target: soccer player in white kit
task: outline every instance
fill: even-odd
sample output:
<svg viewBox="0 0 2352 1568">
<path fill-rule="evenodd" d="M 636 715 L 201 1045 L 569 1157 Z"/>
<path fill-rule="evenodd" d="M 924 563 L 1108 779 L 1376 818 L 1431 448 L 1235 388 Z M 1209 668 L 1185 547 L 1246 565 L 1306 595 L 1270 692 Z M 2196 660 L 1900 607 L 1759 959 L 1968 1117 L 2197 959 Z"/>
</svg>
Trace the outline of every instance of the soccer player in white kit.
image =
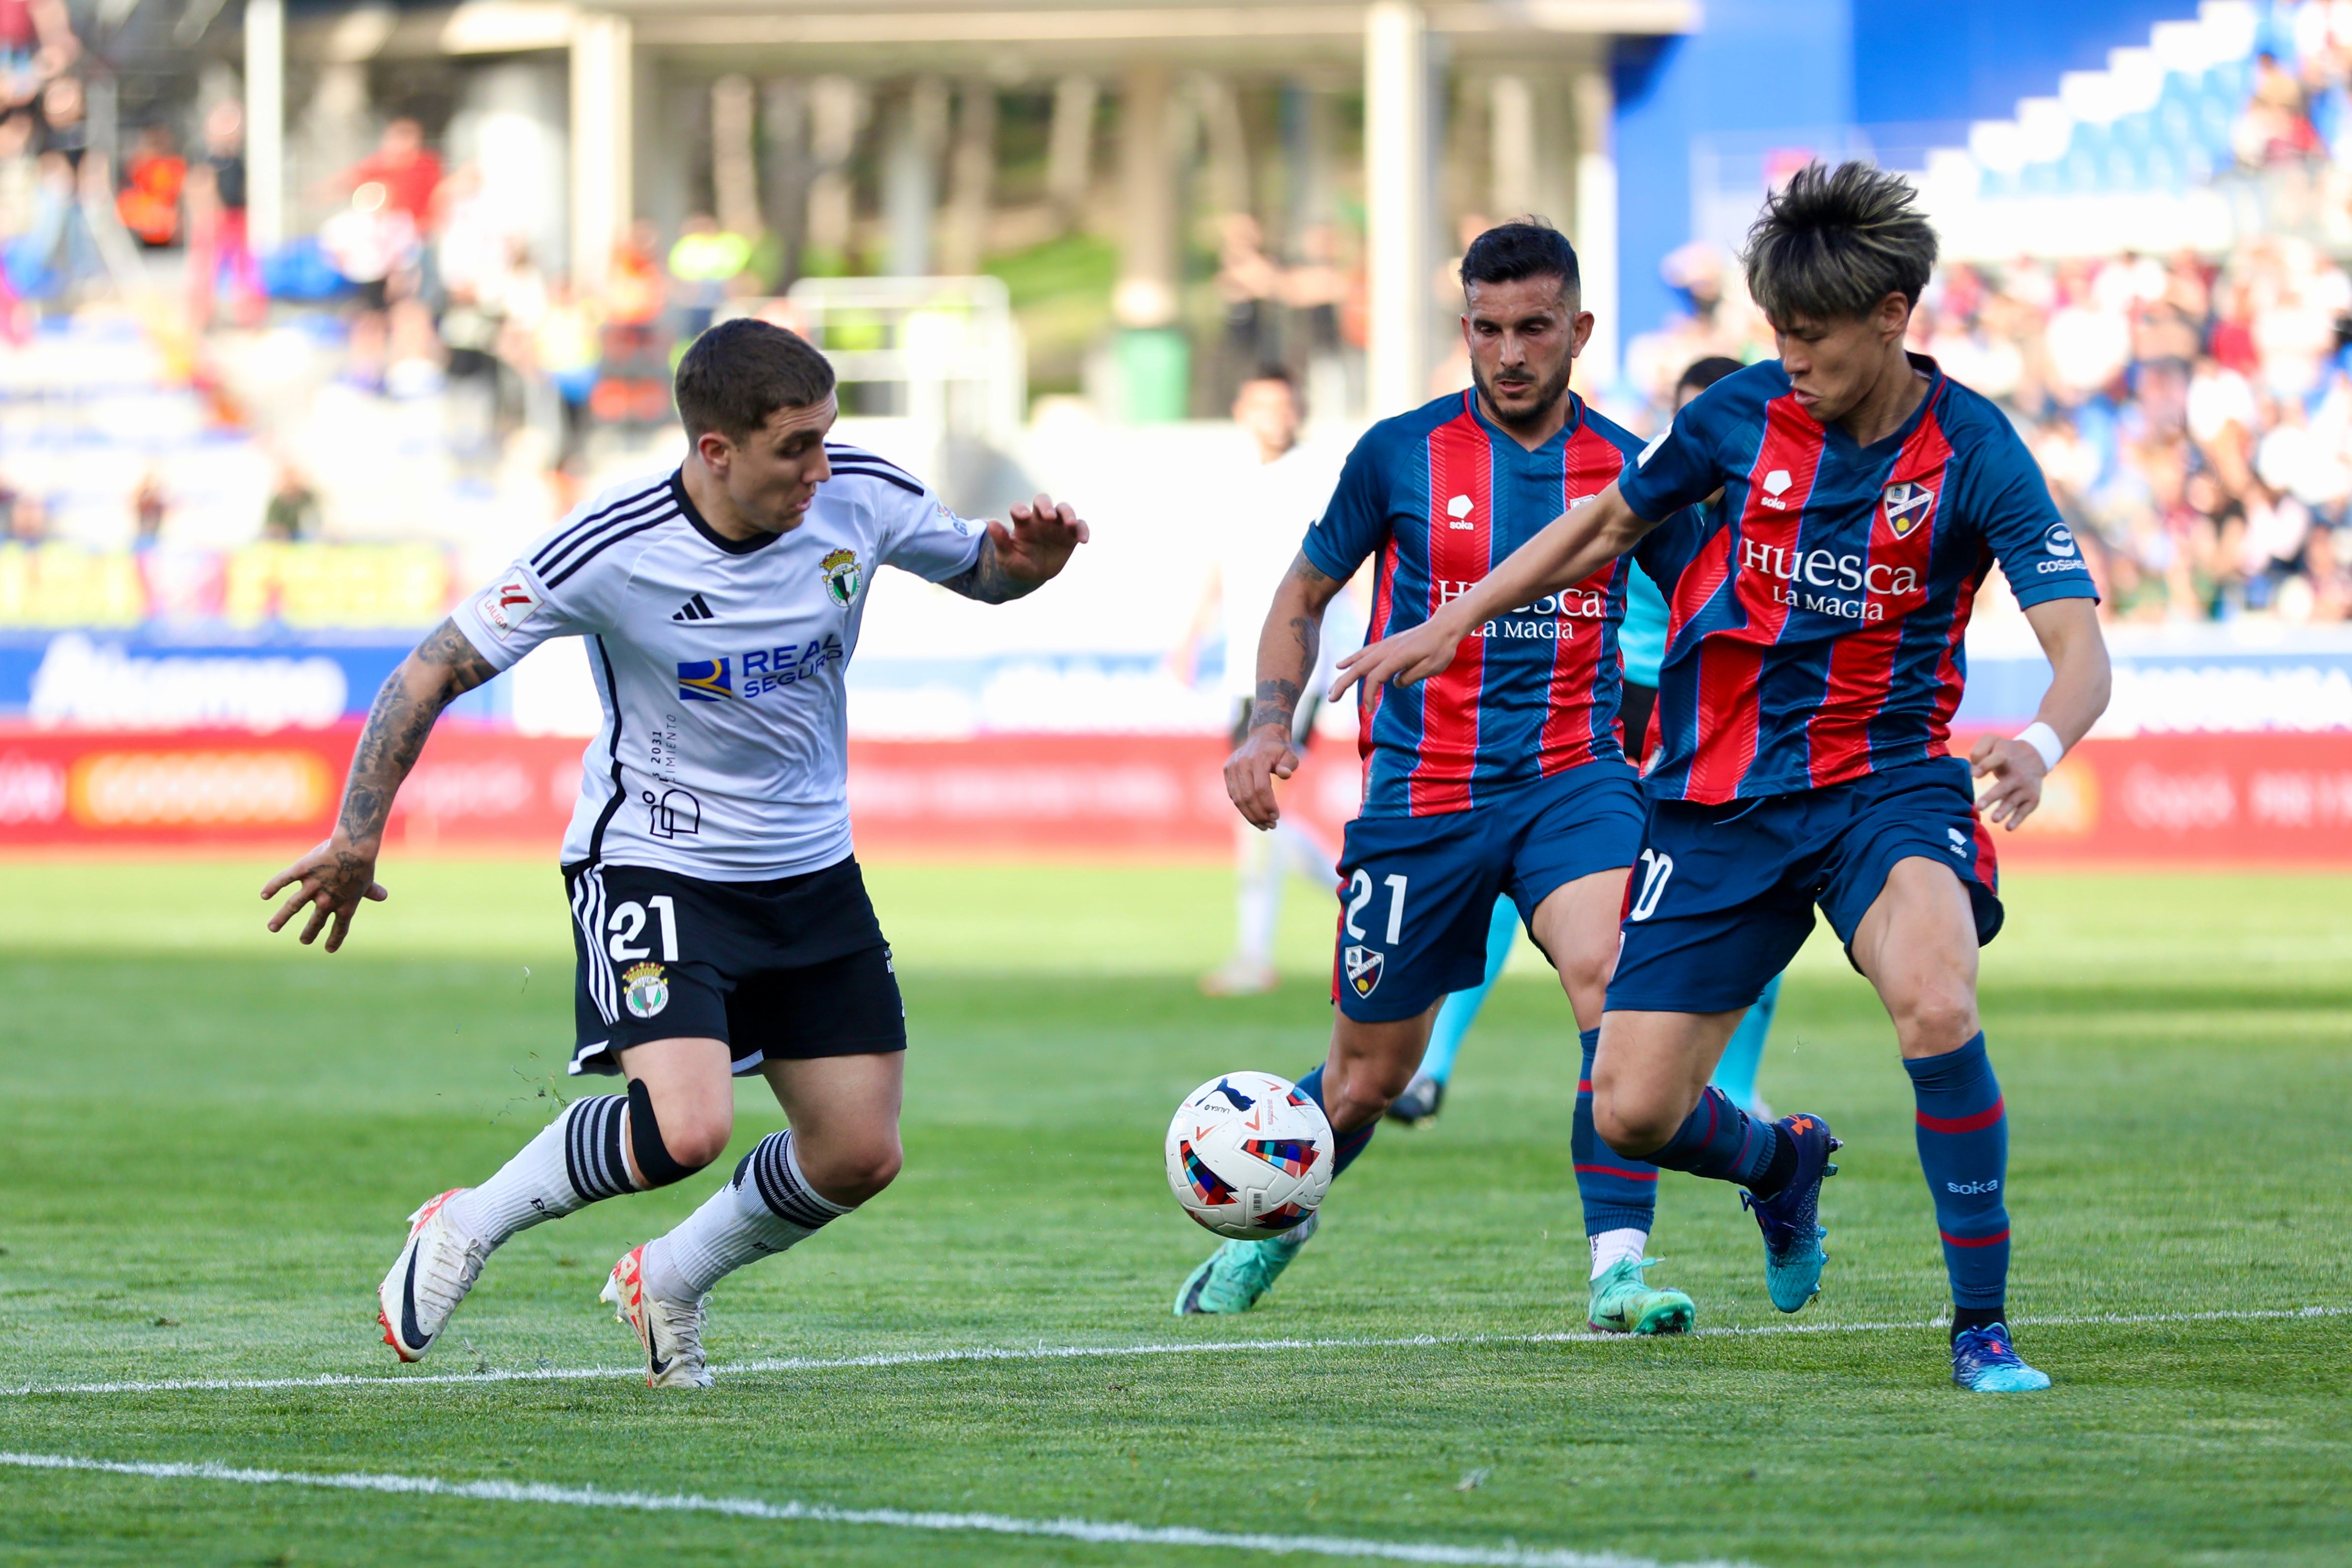
<svg viewBox="0 0 2352 1568">
<path fill-rule="evenodd" d="M 890 956 L 855 861 L 846 799 L 845 677 L 875 569 L 892 564 L 987 603 L 1019 597 L 1058 574 L 1088 529 L 1049 497 L 1011 509 L 1011 525 L 960 519 L 917 479 L 871 454 L 824 441 L 836 415 L 832 367 L 807 342 L 765 322 L 739 319 L 698 338 L 677 372 L 677 402 L 693 447 L 675 472 L 607 490 L 564 519 L 416 648 L 380 690 L 354 755 L 335 834 L 268 883 L 263 898 L 295 889 L 268 923 L 274 932 L 308 907 L 300 941 L 339 948 L 361 901 L 387 896 L 373 875 L 394 796 L 444 707 L 552 637 L 583 636 L 605 712 L 562 851 L 578 955 L 572 1072 L 623 1075 L 626 1093 L 578 1099 L 487 1182 L 426 1201 L 378 1293 L 383 1337 L 404 1363 L 426 1354 L 495 1248 L 518 1231 L 600 1200 L 680 1181 L 719 1157 L 732 1135 L 732 1074 L 763 1073 L 791 1125 L 761 1140 L 718 1192 L 673 1231 L 623 1256 L 603 1293 L 639 1337 L 652 1386 L 708 1386 L 700 1338 L 708 1293 L 720 1278 L 756 1258 L 786 1249 L 882 1191 L 897 1174 L 905 1020 Z"/>
</svg>

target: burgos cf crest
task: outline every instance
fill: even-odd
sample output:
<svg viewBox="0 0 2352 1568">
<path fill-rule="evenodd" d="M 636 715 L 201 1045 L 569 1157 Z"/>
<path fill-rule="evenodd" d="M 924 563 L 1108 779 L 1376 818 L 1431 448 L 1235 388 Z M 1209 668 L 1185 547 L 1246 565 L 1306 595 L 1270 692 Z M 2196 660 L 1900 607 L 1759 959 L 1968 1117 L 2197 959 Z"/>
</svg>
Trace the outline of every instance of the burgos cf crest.
<svg viewBox="0 0 2352 1568">
<path fill-rule="evenodd" d="M 1342 953 L 1343 973 L 1348 984 L 1360 997 L 1369 997 L 1378 986 L 1383 972 L 1385 957 L 1382 952 L 1359 944 L 1344 947 Z"/>
<path fill-rule="evenodd" d="M 622 974 L 625 1005 L 632 1015 L 640 1019 L 651 1018 L 664 1010 L 670 995 L 663 965 L 656 963 L 643 963 L 632 966 Z"/>
<path fill-rule="evenodd" d="M 854 552 L 845 548 L 833 551 L 823 558 L 821 565 L 828 595 L 836 604 L 845 608 L 853 604 L 862 587 L 862 573 Z"/>
<path fill-rule="evenodd" d="M 730 658 L 723 657 L 714 660 L 679 661 L 677 666 L 679 699 L 689 701 L 719 701 L 734 696 Z"/>
<path fill-rule="evenodd" d="M 1924 486 L 1910 481 L 1889 485 L 1883 493 L 1882 507 L 1887 522 L 1897 540 L 1905 538 L 1930 515 L 1935 493 Z"/>
</svg>

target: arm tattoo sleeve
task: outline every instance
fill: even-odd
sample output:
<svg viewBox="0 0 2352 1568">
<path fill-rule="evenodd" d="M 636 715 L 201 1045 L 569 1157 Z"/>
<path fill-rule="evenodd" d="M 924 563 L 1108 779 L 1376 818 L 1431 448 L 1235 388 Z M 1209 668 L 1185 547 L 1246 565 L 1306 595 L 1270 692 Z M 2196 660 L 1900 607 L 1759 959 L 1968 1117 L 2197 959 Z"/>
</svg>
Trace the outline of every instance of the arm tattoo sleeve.
<svg viewBox="0 0 2352 1568">
<path fill-rule="evenodd" d="M 943 585 L 966 597 L 986 604 L 1000 604 L 1026 595 L 1041 584 L 1013 579 L 1003 569 L 992 535 L 983 535 L 980 551 L 972 565 L 955 576 L 943 580 Z"/>
<path fill-rule="evenodd" d="M 397 789 L 416 761 L 439 714 L 455 699 L 497 674 L 454 624 L 446 619 L 384 682 L 375 698 L 352 763 L 338 825 L 338 832 L 352 843 L 371 844 L 381 841 Z M 420 668 L 427 679 L 422 692 L 415 689 L 411 669 Z"/>
<path fill-rule="evenodd" d="M 1341 584 L 1315 567 L 1303 553 L 1297 557 L 1277 596 L 1277 604 L 1286 604 L 1292 612 L 1286 622 L 1289 640 L 1281 649 L 1285 657 L 1282 673 L 1270 679 L 1262 674 L 1255 686 L 1250 721 L 1252 728 L 1276 725 L 1288 733 L 1294 730 L 1297 707 L 1315 669 L 1319 650 L 1321 613 Z"/>
</svg>

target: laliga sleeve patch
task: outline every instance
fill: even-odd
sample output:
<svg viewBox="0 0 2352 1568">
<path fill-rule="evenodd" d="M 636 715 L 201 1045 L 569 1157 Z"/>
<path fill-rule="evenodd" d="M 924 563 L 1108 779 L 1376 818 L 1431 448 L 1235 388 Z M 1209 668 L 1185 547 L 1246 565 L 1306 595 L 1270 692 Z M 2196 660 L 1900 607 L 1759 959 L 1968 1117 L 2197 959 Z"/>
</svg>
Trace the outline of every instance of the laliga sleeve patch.
<svg viewBox="0 0 2352 1568">
<path fill-rule="evenodd" d="M 518 572 L 502 580 L 477 601 L 476 611 L 487 627 L 502 641 L 512 637 L 544 603 L 544 596 L 525 574 Z"/>
</svg>

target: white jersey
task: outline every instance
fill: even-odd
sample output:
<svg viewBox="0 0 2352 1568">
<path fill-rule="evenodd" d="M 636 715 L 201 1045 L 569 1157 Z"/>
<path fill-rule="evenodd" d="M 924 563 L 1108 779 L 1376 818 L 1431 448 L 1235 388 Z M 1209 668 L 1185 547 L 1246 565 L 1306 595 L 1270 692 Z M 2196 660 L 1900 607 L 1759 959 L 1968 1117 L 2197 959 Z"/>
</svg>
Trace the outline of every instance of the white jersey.
<svg viewBox="0 0 2352 1568">
<path fill-rule="evenodd" d="M 968 569 L 976 560 L 987 525 L 956 517 L 920 482 L 870 453 L 828 443 L 834 470 L 795 530 L 737 542 L 714 532 L 697 511 L 677 472 L 606 489 L 540 538 L 485 592 L 458 605 L 451 618 L 488 663 L 503 670 L 546 639 L 584 636 L 605 719 L 584 759 L 581 794 L 563 845 L 562 860 L 652 867 L 719 881 L 761 880 L 824 869 L 853 853 L 847 805 L 845 673 L 876 569 L 887 563 L 939 582 Z"/>
<path fill-rule="evenodd" d="M 1225 648 L 1225 688 L 1236 700 L 1255 697 L 1258 641 L 1275 595 L 1299 552 L 1301 538 L 1327 507 L 1339 475 L 1339 455 L 1317 447 L 1297 446 L 1272 463 L 1253 468 L 1218 508 L 1223 520 L 1217 557 Z M 1327 647 L 1316 673 L 1318 685 L 1327 681 L 1332 652 Z"/>
</svg>

